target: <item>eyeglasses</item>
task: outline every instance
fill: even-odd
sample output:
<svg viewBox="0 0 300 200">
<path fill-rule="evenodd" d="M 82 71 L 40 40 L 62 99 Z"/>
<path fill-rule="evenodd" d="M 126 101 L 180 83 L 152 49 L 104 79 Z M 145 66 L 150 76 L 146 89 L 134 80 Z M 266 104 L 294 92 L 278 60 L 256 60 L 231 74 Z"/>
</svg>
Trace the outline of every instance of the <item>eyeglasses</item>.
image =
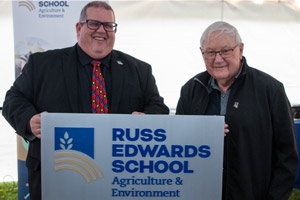
<svg viewBox="0 0 300 200">
<path fill-rule="evenodd" d="M 206 51 L 202 51 L 202 53 L 205 59 L 211 60 L 215 59 L 217 53 L 219 53 L 219 55 L 223 58 L 228 58 L 232 56 L 232 53 L 234 49 L 238 46 L 240 45 L 238 44 L 236 45 L 232 48 L 226 48 L 222 49 L 219 51 L 212 51 L 210 50 Z"/>
<path fill-rule="evenodd" d="M 92 30 L 97 30 L 99 29 L 102 24 L 104 29 L 105 30 L 109 32 L 112 32 L 116 30 L 117 24 L 112 22 L 99 22 L 101 21 L 87 19 L 86 21 L 80 23 L 82 24 L 86 23 L 88 28 Z"/>
</svg>

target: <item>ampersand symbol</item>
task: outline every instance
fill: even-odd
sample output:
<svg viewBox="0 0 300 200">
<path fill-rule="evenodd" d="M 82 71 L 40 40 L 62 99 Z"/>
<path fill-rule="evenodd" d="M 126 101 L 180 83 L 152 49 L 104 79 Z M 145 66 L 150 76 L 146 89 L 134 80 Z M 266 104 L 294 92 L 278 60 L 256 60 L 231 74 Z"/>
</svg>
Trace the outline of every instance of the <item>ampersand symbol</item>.
<svg viewBox="0 0 300 200">
<path fill-rule="evenodd" d="M 180 177 L 177 177 L 176 180 L 175 184 L 178 185 L 182 185 L 183 179 L 182 181 Z"/>
</svg>

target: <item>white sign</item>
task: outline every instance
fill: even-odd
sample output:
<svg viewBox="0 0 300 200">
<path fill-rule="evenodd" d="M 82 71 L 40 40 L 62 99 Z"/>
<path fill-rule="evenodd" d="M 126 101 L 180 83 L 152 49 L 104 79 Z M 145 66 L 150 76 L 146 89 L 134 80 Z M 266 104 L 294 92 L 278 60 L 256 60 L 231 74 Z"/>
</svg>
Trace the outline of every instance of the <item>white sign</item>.
<svg viewBox="0 0 300 200">
<path fill-rule="evenodd" d="M 224 126 L 224 116 L 194 116 L 172 115 L 131 115 L 109 114 L 61 114 L 47 113 L 42 115 L 42 199 L 61 200 L 69 199 L 88 200 L 103 199 L 107 200 L 114 199 L 180 199 L 184 200 L 199 199 L 221 199 L 223 154 Z"/>
</svg>

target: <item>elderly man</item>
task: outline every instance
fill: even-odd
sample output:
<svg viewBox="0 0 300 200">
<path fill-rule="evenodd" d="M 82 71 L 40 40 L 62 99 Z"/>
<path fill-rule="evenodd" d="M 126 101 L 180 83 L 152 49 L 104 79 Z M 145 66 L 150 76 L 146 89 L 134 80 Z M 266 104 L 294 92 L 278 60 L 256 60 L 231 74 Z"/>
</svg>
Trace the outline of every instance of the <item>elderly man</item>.
<svg viewBox="0 0 300 200">
<path fill-rule="evenodd" d="M 224 156 L 223 185 L 222 200 L 287 200 L 293 188 L 298 163 L 297 156 L 293 118 L 291 107 L 282 83 L 265 73 L 249 66 L 243 54 L 244 45 L 236 28 L 225 22 L 219 21 L 210 25 L 204 32 L 200 40 L 201 45 L 200 49 L 206 66 L 207 71 L 198 74 L 189 80 L 182 88 L 176 111 L 176 114 L 187 115 L 225 115 L 225 123 Z"/>
</svg>

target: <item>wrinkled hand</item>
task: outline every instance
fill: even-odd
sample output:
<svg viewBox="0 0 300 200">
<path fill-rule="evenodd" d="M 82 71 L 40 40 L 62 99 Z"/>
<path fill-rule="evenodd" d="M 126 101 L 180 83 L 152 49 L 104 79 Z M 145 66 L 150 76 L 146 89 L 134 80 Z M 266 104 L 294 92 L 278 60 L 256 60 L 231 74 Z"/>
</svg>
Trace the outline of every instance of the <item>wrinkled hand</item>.
<svg viewBox="0 0 300 200">
<path fill-rule="evenodd" d="M 37 114 L 33 116 L 32 117 L 30 120 L 30 125 L 31 131 L 34 135 L 36 137 L 40 139 L 41 139 L 41 113 L 39 114 Z"/>
<path fill-rule="evenodd" d="M 226 134 L 229 133 L 229 131 L 228 126 L 229 128 L 228 124 L 225 123 L 224 126 L 224 136 L 228 135 Z"/>
</svg>

